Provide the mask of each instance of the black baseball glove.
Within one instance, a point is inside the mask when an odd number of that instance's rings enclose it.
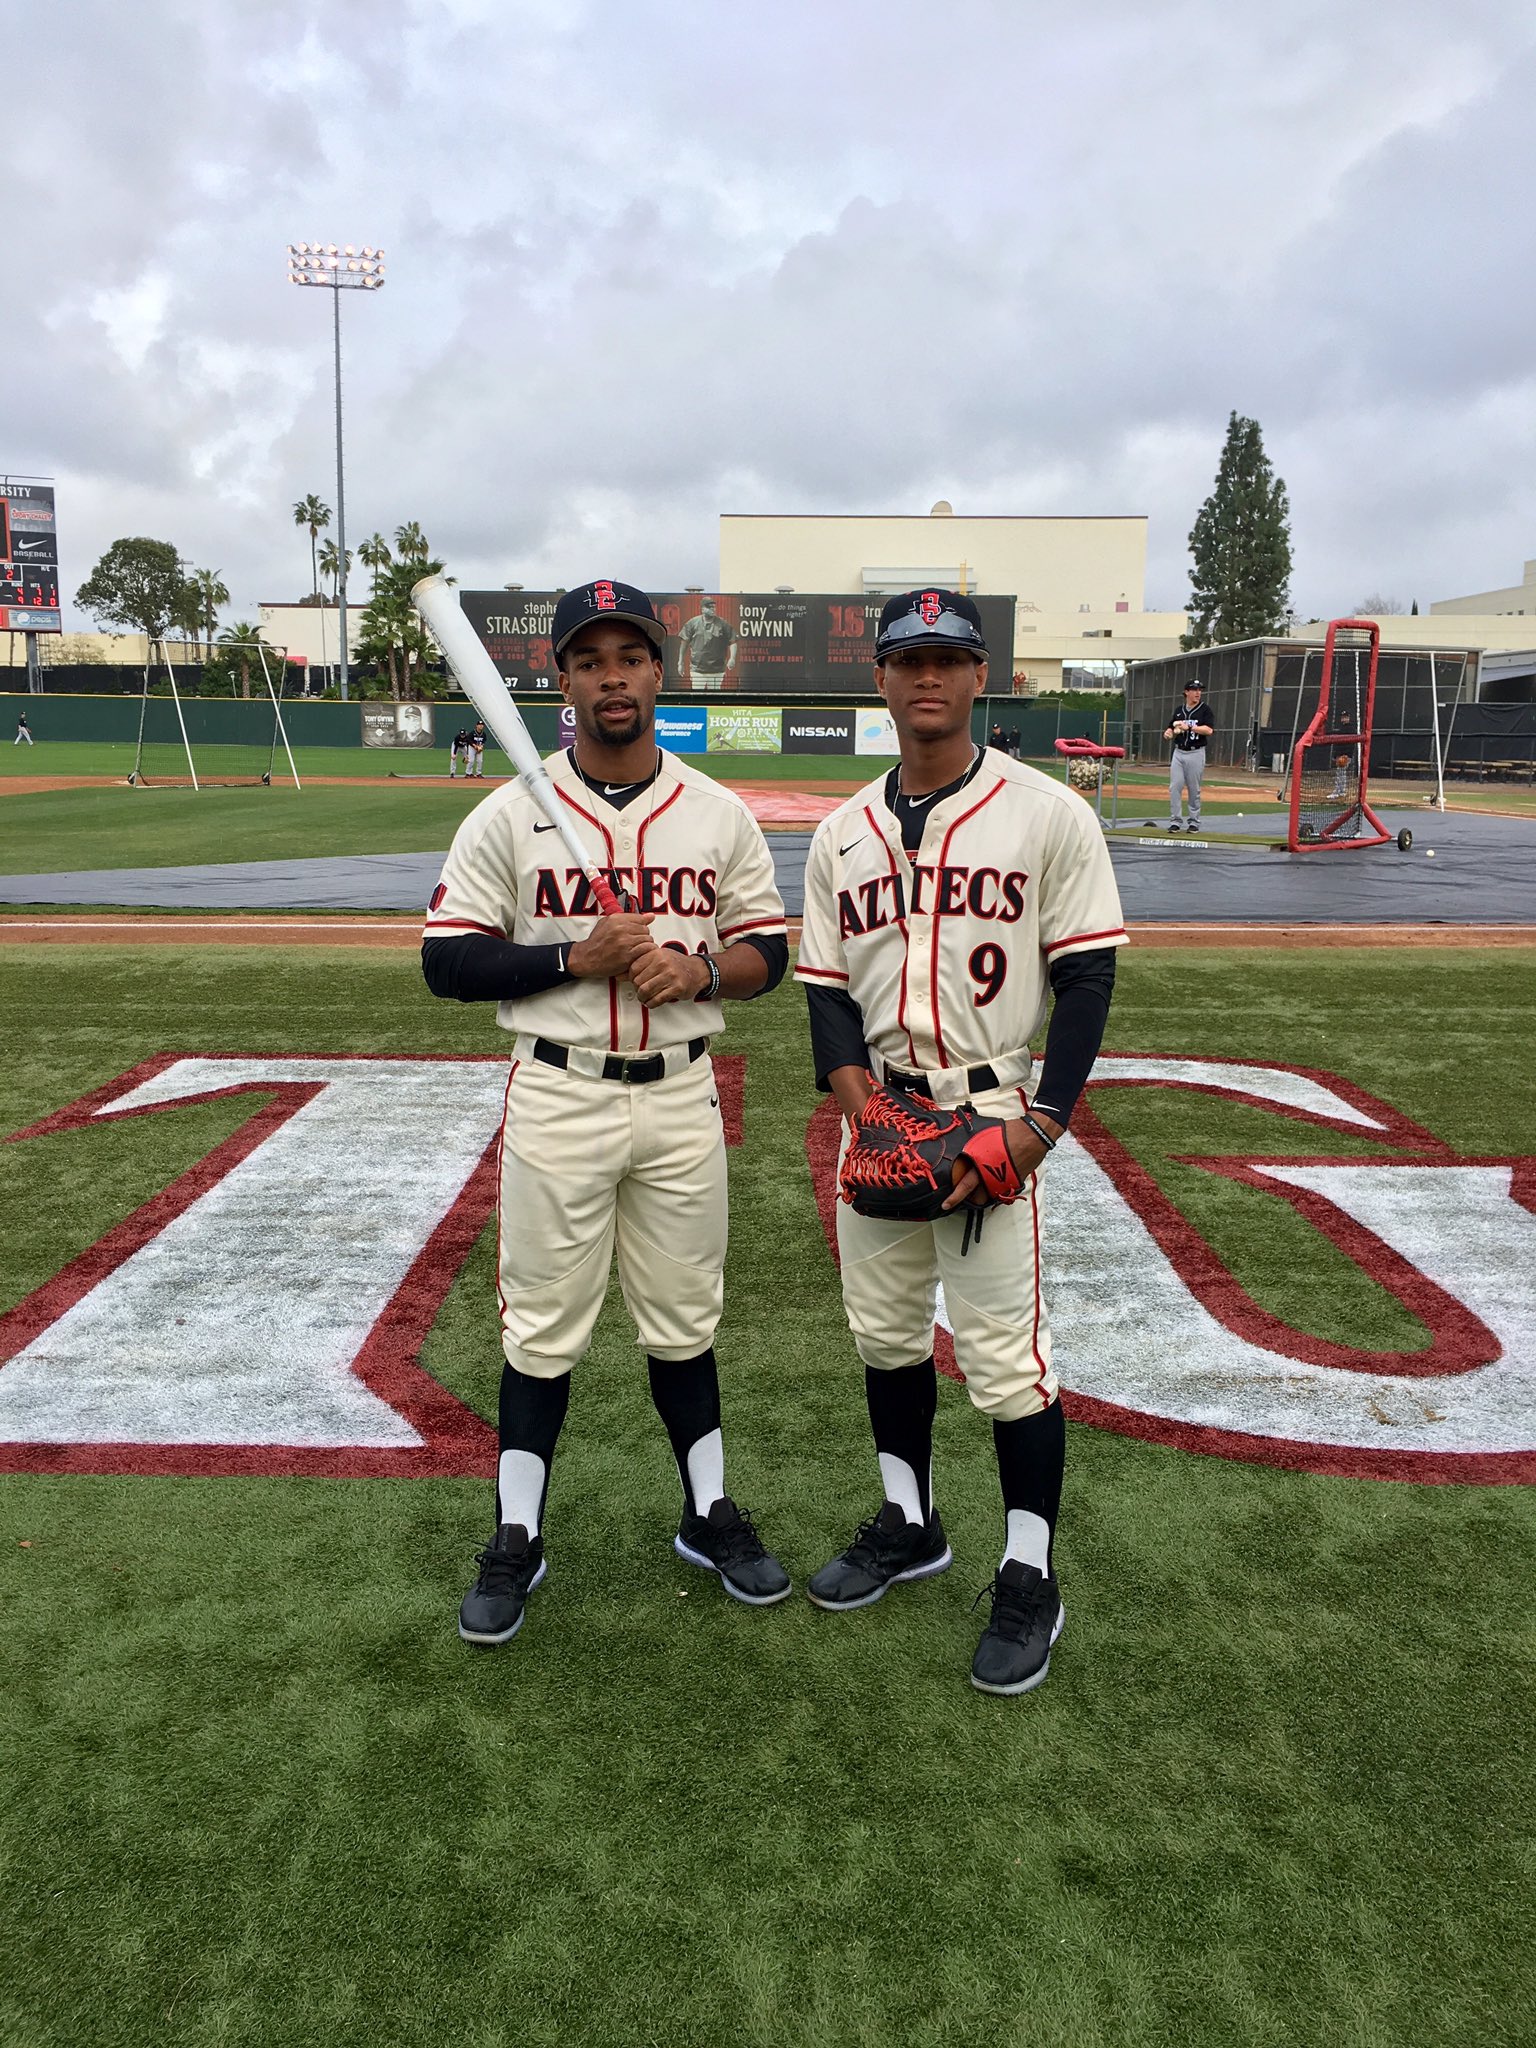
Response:
[[[985,1201],[969,1205],[975,1210],[1014,1199],[1022,1184],[1008,1154],[1001,1119],[978,1115],[968,1104],[945,1110],[927,1097],[876,1086],[853,1124],[840,1175],[840,1194],[859,1214],[890,1221],[933,1220],[942,1214],[958,1168],[972,1164],[980,1174]]]

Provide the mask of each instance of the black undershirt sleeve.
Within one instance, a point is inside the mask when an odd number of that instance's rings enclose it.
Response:
[[[1088,1079],[1102,1041],[1114,985],[1116,948],[1104,948],[1067,955],[1051,965],[1050,978],[1054,1001],[1048,1028],[1040,1081],[1031,1106],[1065,1126]]]
[[[532,945],[517,944],[489,934],[467,933],[452,937],[428,937],[423,940],[421,958],[424,978],[433,995],[462,1002],[498,1001],[532,996],[575,979],[561,965],[569,943]],[[747,936],[740,942],[754,946],[768,966],[768,978],[759,994],[767,993],[780,982],[788,965],[788,943],[784,935]]]
[[[421,958],[424,979],[434,996],[466,1002],[495,1001],[532,996],[574,979],[563,967],[564,944],[524,945],[481,933],[467,933],[452,937],[428,937],[423,940]]]
[[[768,977],[763,986],[746,1000],[752,1000],[768,993],[780,984],[788,967],[788,940],[784,934],[776,934],[767,936],[748,934],[737,942],[752,946],[765,960],[768,970]]]
[[[820,987],[807,984],[806,989],[816,1088],[825,1093],[829,1088],[828,1075],[841,1066],[856,1066],[867,1070],[870,1064],[862,1010],[845,990]]]

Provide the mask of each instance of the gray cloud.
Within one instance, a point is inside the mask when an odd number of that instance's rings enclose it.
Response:
[[[1071,15],[1014,0],[834,0],[747,11],[656,0],[393,0],[312,8],[145,0],[134,11],[78,0],[28,113],[16,214],[27,221],[33,267],[8,265],[6,329],[28,395],[5,440],[12,469],[58,473],[68,589],[117,533],[148,530],[226,574],[239,608],[301,590],[309,568],[289,507],[310,489],[334,501],[327,301],[283,281],[289,239],[374,240],[390,252],[386,292],[346,304],[349,532],[419,519],[464,581],[567,581],[600,565],[667,585],[712,580],[720,510],[921,510],[941,491],[962,510],[1150,513],[1149,602],[1182,602],[1187,528],[1212,476],[1228,409],[1256,413],[1293,498],[1301,608],[1337,610],[1374,586],[1421,600],[1512,578],[1536,539],[1536,365],[1532,361],[1533,18],[1505,0],[1378,9],[1359,0],[1281,0],[1262,17],[1202,0],[1151,10],[1102,0]]]

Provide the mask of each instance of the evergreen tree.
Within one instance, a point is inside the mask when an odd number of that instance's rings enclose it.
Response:
[[[1274,474],[1263,447],[1259,423],[1232,412],[1213,491],[1201,507],[1189,537],[1192,557],[1190,627],[1180,643],[1187,649],[1259,638],[1282,629],[1288,613],[1291,560],[1288,499],[1284,482]]]

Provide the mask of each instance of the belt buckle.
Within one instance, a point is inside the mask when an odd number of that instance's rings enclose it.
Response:
[[[665,1071],[665,1061],[661,1054],[651,1054],[643,1057],[625,1057],[622,1062],[621,1080],[630,1085],[641,1085],[661,1078]],[[634,1071],[644,1068],[644,1072]]]

